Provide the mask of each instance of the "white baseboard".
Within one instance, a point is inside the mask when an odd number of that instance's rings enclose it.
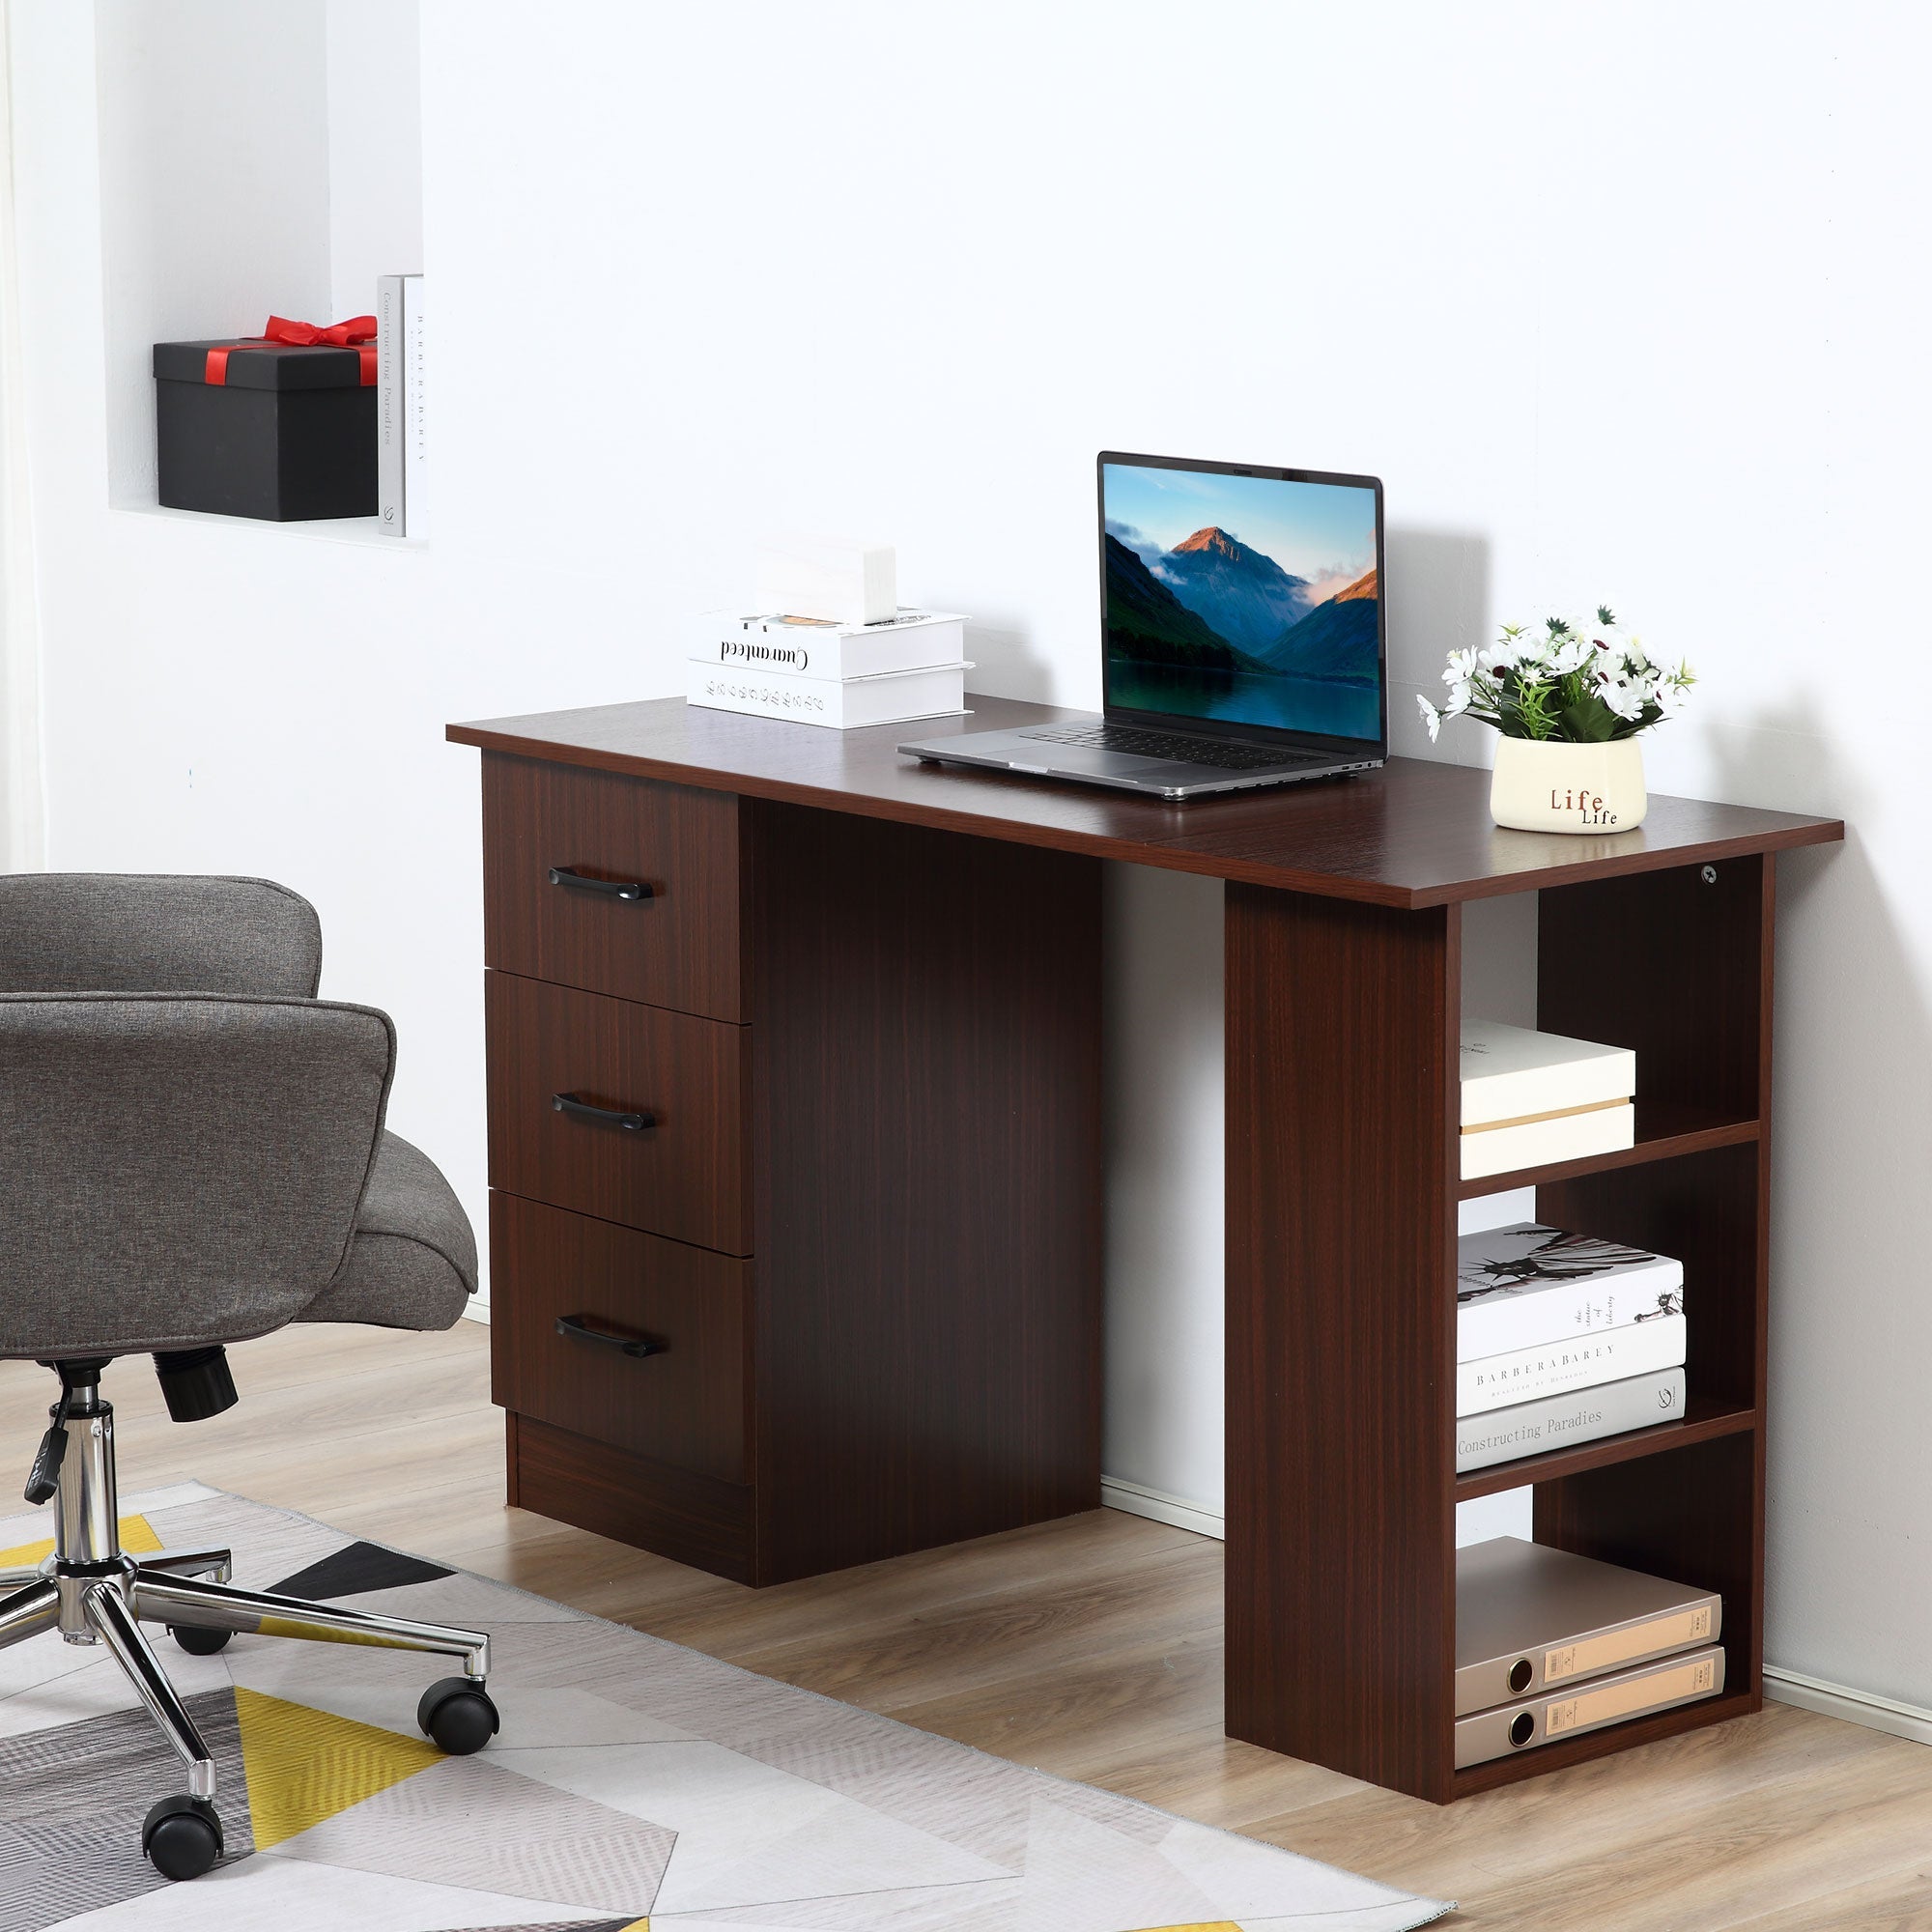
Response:
[[[1102,1475],[1102,1505],[1225,1541],[1225,1517],[1179,1497],[1142,1486]]]
[[[1932,1745],[1932,1710],[1898,1702],[1773,1665],[1766,1665],[1763,1674],[1767,1697],[1925,1745]]]
[[[467,1301],[463,1311],[463,1318],[488,1325],[490,1321],[490,1304],[487,1298],[482,1298],[472,1295]]]

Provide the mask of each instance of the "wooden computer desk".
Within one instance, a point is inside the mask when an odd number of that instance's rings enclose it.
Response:
[[[1232,1735],[1438,1802],[1756,1709],[1761,1701],[1774,854],[1843,837],[1839,822],[1659,796],[1635,833],[1558,838],[1495,829],[1482,771],[1398,758],[1379,774],[1176,807],[1106,791],[918,765],[894,748],[956,721],[837,733],[658,701],[449,726],[483,757],[495,1398],[507,1408],[510,1500],[748,1583],[769,1584],[1094,1507],[1099,1499],[1102,1222],[1099,863],[1110,858],[1226,880],[1227,1728]],[[1693,1295],[1685,1421],[1460,1477],[1453,1464],[1457,1202],[1533,1183],[1540,1216],[1681,1256]],[[1529,1482],[1538,1539],[1722,1592],[1729,1682],[1720,1697],[1459,1772],[1451,1757],[1456,1502]],[[1460,908],[1472,897],[1539,892],[1539,1025],[1637,1049],[1639,1123],[1633,1151],[1464,1183],[1458,1176]],[[980,696],[957,729],[1015,725],[1069,714]]]

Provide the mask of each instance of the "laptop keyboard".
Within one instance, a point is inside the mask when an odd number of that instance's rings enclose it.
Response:
[[[1197,738],[1136,727],[1076,724],[1031,729],[1024,733],[1027,738],[1240,771],[1292,767],[1318,761],[1314,755]]]

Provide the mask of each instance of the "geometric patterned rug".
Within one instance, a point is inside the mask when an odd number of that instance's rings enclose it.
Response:
[[[1428,1923],[1451,1909],[1253,1840],[1038,1773],[495,1582],[347,1538],[308,1519],[187,1484],[127,1500],[123,1543],[129,1550],[212,1542],[233,1546],[239,1583],[488,1630],[502,1730],[481,1755],[444,1759],[415,1729],[417,1696],[448,1664],[391,1652],[238,1635],[214,1658],[193,1658],[161,1637],[166,1662],[217,1760],[226,1855],[206,1878],[168,1886],[139,1855],[138,1829],[150,1804],[184,1787],[181,1770],[111,1659],[48,1634],[0,1654],[0,1932],[1392,1932]],[[39,1560],[46,1516],[0,1519],[0,1568]]]

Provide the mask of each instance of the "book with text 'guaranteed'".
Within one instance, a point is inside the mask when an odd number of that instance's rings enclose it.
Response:
[[[1534,1223],[1518,1223],[1463,1236],[1458,1242],[1457,1295],[1457,1351],[1459,1364],[1686,1314],[1683,1266],[1679,1261],[1648,1250]]]
[[[1682,1422],[1686,1412],[1686,1379],[1683,1368],[1671,1368],[1457,1419],[1457,1472],[1463,1473],[1525,1457],[1564,1450],[1638,1429]]]
[[[1634,1144],[1635,1054],[1630,1049],[1478,1019],[1464,1019],[1461,1031],[1461,1174],[1466,1179],[1627,1149]]]
[[[728,611],[709,611],[698,618],[690,658],[724,668],[836,680],[964,664],[964,616],[902,607],[895,617],[867,625],[849,625],[790,616],[744,615]]]

